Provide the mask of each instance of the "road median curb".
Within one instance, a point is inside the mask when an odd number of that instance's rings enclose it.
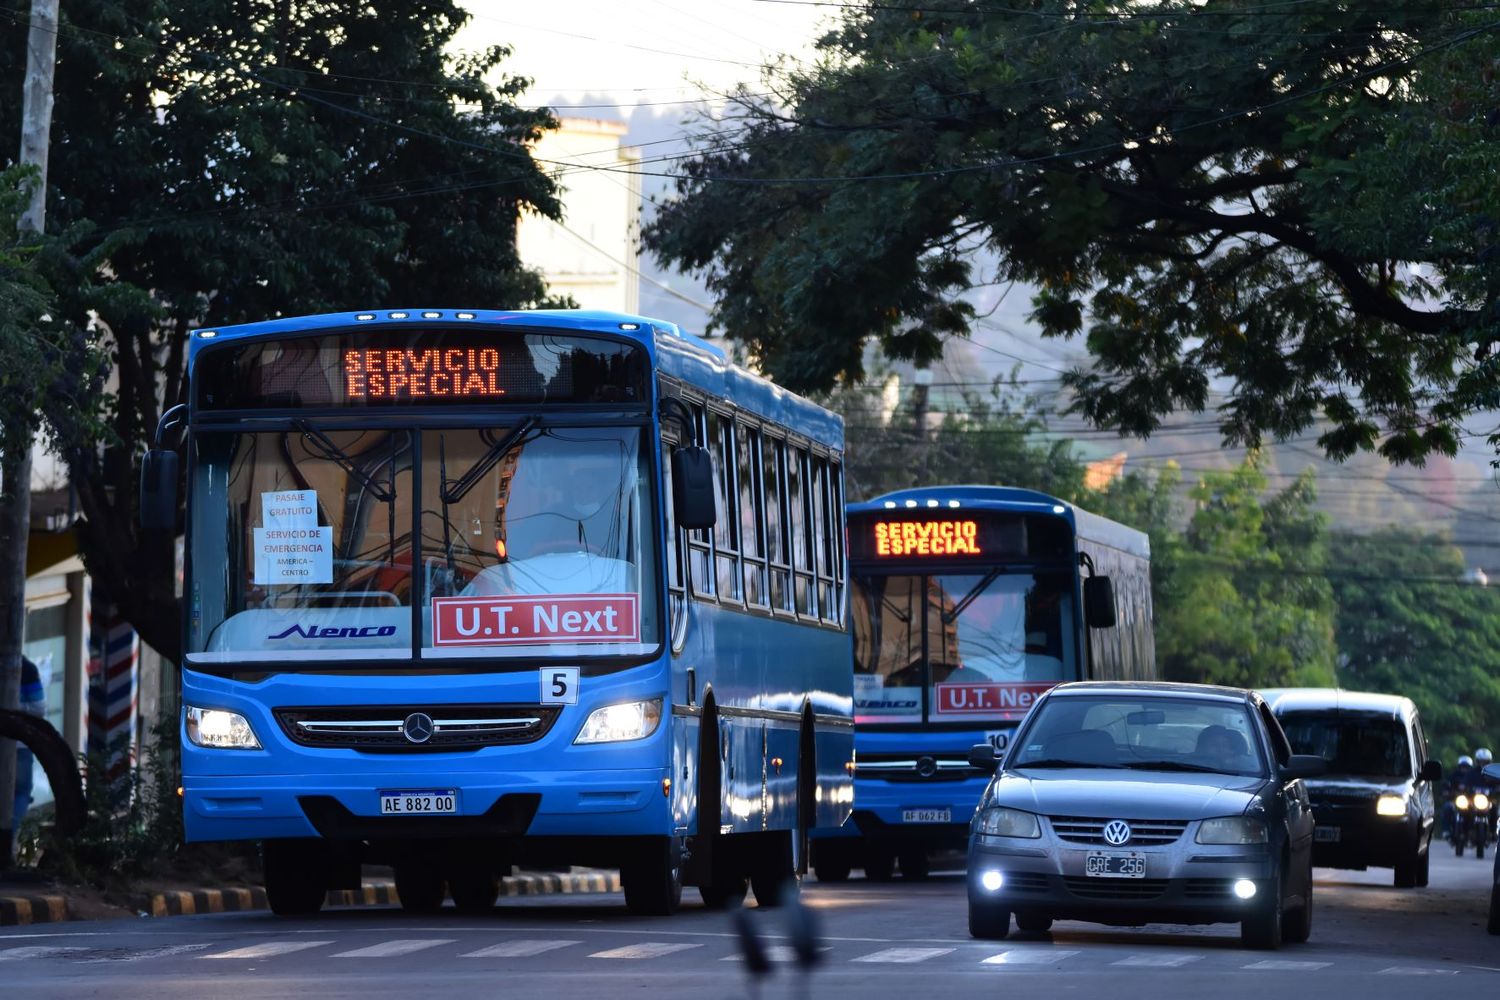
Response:
[[[144,918],[216,913],[262,911],[269,909],[265,890],[258,886],[146,893],[129,896],[126,905]],[[500,888],[500,897],[538,896],[542,895],[608,893],[620,890],[619,875],[611,871],[569,873],[523,873],[502,878]],[[66,894],[0,895],[0,927],[88,918],[76,914]],[[356,890],[330,890],[325,906],[379,906],[400,904],[394,881],[371,880]]]

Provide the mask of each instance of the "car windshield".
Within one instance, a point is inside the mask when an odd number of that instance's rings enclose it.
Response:
[[[920,575],[870,575],[856,578],[850,601],[854,636],[856,716],[861,723],[922,722],[925,700],[927,722],[1019,720],[1037,697],[1059,681],[1075,679],[1078,661],[1071,580],[1065,571],[994,572]]]
[[[1401,722],[1388,716],[1363,716],[1350,712],[1330,711],[1326,712],[1293,712],[1279,715],[1279,719],[1295,753],[1321,756],[1327,763],[1327,774],[1410,778],[1414,766],[1405,729]]]
[[[649,469],[640,428],[547,427],[538,417],[522,418],[510,426],[418,431],[410,429],[326,429],[299,423],[289,430],[256,433],[202,432],[196,435],[191,540],[189,659],[202,662],[477,657],[632,655],[648,652],[659,644]]]
[[[1105,767],[1174,772],[1204,772],[1262,777],[1265,772],[1260,742],[1248,707],[1237,702],[1179,697],[1149,696],[1064,695],[1051,697],[1039,706],[1006,762],[1006,768],[1047,767]]]

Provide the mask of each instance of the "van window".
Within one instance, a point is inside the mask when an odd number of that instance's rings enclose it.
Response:
[[[1400,720],[1383,715],[1342,712],[1304,712],[1288,712],[1280,716],[1280,722],[1296,753],[1318,755],[1328,762],[1328,773],[1339,775],[1363,775],[1375,777],[1410,777],[1412,773],[1412,755],[1405,727]]]

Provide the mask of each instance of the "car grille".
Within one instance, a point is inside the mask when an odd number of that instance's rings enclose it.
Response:
[[[947,753],[915,754],[909,752],[900,754],[860,754],[856,766],[856,777],[897,782],[951,782],[986,776],[983,772],[969,765],[966,754]]]
[[[285,734],[298,745],[315,748],[350,749],[368,752],[420,752],[478,750],[487,747],[524,744],[536,741],[549,731],[560,711],[554,706],[504,704],[500,705],[380,706],[295,708],[278,708],[275,714]],[[403,733],[405,718],[420,711],[433,719],[433,735],[425,743],[411,743]]]
[[[1072,842],[1093,845],[1126,847],[1167,845],[1173,843],[1181,837],[1187,825],[1187,821],[1173,820],[1126,820],[1131,829],[1131,837],[1125,844],[1113,845],[1106,841],[1103,833],[1105,826],[1114,820],[1106,818],[1048,817],[1054,832],[1061,839]]]
[[[1150,900],[1161,896],[1169,885],[1166,879],[1111,879],[1074,876],[1064,876],[1063,882],[1070,893],[1079,898],[1102,900]]]
[[[1184,887],[1184,894],[1187,898],[1200,899],[1225,899],[1233,897],[1233,886],[1236,880],[1216,878],[1195,878],[1186,880]]]

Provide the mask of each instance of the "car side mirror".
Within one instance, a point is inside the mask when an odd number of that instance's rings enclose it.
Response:
[[[1088,627],[1098,629],[1114,627],[1117,622],[1115,599],[1110,578],[1106,576],[1092,576],[1084,579],[1083,590],[1085,618]]]
[[[1500,764],[1493,763],[1483,769],[1483,775],[1494,780],[1500,781]]]
[[[970,766],[989,774],[993,774],[998,770],[999,762],[995,748],[991,743],[973,744],[968,753],[968,762]]]
[[[1442,780],[1443,774],[1443,768],[1439,761],[1433,760],[1428,760],[1422,766],[1419,775],[1420,780],[1432,782],[1437,782]]]
[[[176,526],[177,488],[179,457],[175,451],[164,449],[150,449],[145,453],[141,470],[139,516],[142,529],[148,533],[172,533]]]
[[[1292,755],[1288,759],[1286,764],[1281,767],[1281,774],[1288,779],[1294,779],[1318,777],[1326,773],[1327,769],[1327,763],[1322,756],[1315,755]]]
[[[676,449],[672,455],[673,497],[673,513],[678,526],[687,529],[711,529],[716,522],[716,506],[712,460],[708,450],[700,446],[692,445]]]

